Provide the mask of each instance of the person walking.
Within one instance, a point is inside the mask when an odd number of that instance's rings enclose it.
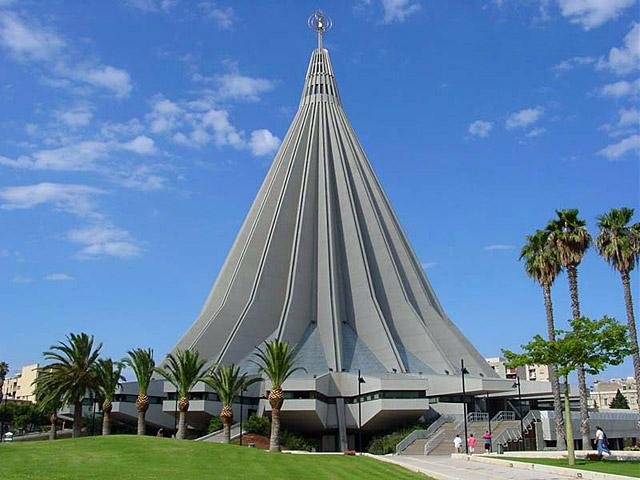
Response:
[[[453,441],[455,450],[456,453],[460,453],[462,444],[462,440],[459,434],[457,434]]]
[[[468,439],[467,442],[468,442],[468,446],[469,454],[471,454],[471,455],[475,452],[475,448],[477,439],[475,438],[473,432]]]
[[[606,434],[603,429],[599,426],[596,427],[595,439],[597,450],[600,457],[607,456],[611,455],[610,451],[608,447]]]
[[[490,453],[491,451],[491,444],[492,438],[491,433],[487,430],[483,436],[485,453]]]

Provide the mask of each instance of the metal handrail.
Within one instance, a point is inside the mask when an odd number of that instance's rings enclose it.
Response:
[[[399,454],[407,448],[418,439],[428,438],[438,430],[444,423],[454,421],[455,417],[451,415],[441,415],[425,430],[415,430],[402,439],[396,446],[396,454]]]
[[[496,423],[504,421],[512,421],[516,419],[516,415],[515,412],[511,411],[499,411],[491,420],[492,423]]]
[[[485,412],[469,412],[467,416],[467,420],[469,423],[476,422],[484,422],[488,421],[489,417],[489,414]]]
[[[495,438],[495,444],[505,445],[511,441],[517,441],[522,439],[522,433],[520,428],[508,428]],[[527,431],[532,428],[533,424],[541,420],[541,416],[539,411],[535,410],[530,410],[522,419],[523,426]]]

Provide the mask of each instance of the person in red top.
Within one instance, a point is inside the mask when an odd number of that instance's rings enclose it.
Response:
[[[476,439],[473,434],[470,434],[470,438],[469,436],[468,441],[469,453],[472,454],[475,452]]]
[[[482,438],[484,439],[484,443],[485,453],[490,453],[491,449],[491,441],[492,437],[488,430],[486,431]]]

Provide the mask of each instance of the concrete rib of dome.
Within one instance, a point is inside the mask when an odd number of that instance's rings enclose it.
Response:
[[[328,367],[338,371],[360,365],[400,372],[451,373],[458,371],[459,358],[464,358],[468,370],[473,374],[496,377],[481,356],[444,313],[400,224],[343,110],[328,53],[324,48],[312,51],[298,111],[292,123],[198,318],[178,343],[177,348],[194,348],[215,363],[239,363],[245,361],[259,344],[270,338],[280,338],[313,352],[311,356],[323,355]]]

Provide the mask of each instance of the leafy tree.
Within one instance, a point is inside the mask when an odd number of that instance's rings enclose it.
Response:
[[[95,368],[97,379],[97,389],[102,401],[102,435],[110,435],[111,431],[111,419],[110,415],[113,407],[112,403],[117,389],[125,379],[121,373],[124,366],[121,362],[115,362],[110,358],[97,360]]]
[[[240,367],[233,364],[229,365],[218,365],[211,368],[210,372],[202,379],[205,383],[215,390],[223,406],[220,414],[220,418],[224,427],[224,443],[230,443],[230,438],[231,432],[230,428],[233,422],[233,413],[232,404],[234,399],[251,385],[262,380],[260,377],[249,378],[246,373],[240,373]]]
[[[62,401],[74,407],[73,438],[79,437],[82,429],[82,401],[88,391],[96,391],[98,384],[95,366],[98,359],[102,344],[94,345],[94,337],[85,333],[77,334],[71,333],[66,336],[66,342],[60,342],[50,347],[50,350],[43,353],[45,359],[51,362],[41,368],[39,372],[47,374],[38,376],[36,381],[42,392],[60,392]]]
[[[268,377],[271,382],[271,389],[268,397],[271,407],[271,424],[270,447],[271,452],[280,452],[280,441],[279,437],[280,427],[280,412],[284,399],[284,393],[282,389],[282,384],[295,372],[301,370],[307,371],[301,367],[295,367],[296,359],[296,355],[294,349],[285,341],[274,339],[275,340],[265,342],[264,348],[257,348],[255,355],[258,360],[254,362],[264,374]]]
[[[130,350],[127,357],[123,359],[123,363],[131,368],[135,374],[138,386],[138,396],[136,400],[137,418],[137,435],[145,435],[146,431],[146,424],[145,417],[150,403],[148,395],[148,390],[152,376],[156,366],[153,357],[153,349],[139,349]]]
[[[631,350],[627,335],[627,328],[612,318],[606,316],[599,320],[592,320],[583,316],[570,321],[572,331],[556,330],[556,340],[552,342],[544,339],[539,335],[534,336],[533,340],[527,344],[522,346],[523,353],[515,353],[508,350],[502,350],[508,365],[512,367],[534,364],[556,365],[558,374],[564,379],[565,389],[564,395],[565,413],[565,426],[569,464],[574,466],[575,460],[572,425],[570,419],[569,392],[568,375],[582,366],[588,374],[597,375],[610,365],[620,365]],[[590,440],[583,447],[590,445]]]
[[[207,429],[207,433],[213,433],[218,431],[222,429],[223,428],[223,424],[221,420],[218,416],[213,416],[211,419]]]
[[[2,398],[2,389],[6,376],[9,371],[9,366],[6,362],[2,361],[1,363],[0,361],[0,401]]]
[[[615,409],[630,409],[629,404],[626,398],[621,392],[620,389],[618,389],[615,396],[612,400],[609,406],[610,408]]]
[[[542,287],[547,323],[548,341],[555,341],[555,331],[553,307],[551,295],[551,288],[562,267],[555,250],[551,248],[549,241],[549,232],[538,229],[533,235],[527,236],[527,242],[521,250],[520,260],[525,260],[525,272]],[[553,365],[549,365],[550,380],[552,387],[553,401],[556,423],[557,450],[564,450],[566,446],[564,425],[559,380]]]
[[[546,230],[549,235],[548,240],[552,249],[556,254],[562,266],[566,269],[568,280],[572,307],[573,319],[577,319],[581,317],[578,290],[578,267],[591,243],[591,237],[586,228],[586,222],[579,217],[578,209],[567,209],[565,210],[556,210],[557,218],[548,222]],[[580,428],[583,442],[586,446],[590,441],[588,409],[588,390],[586,384],[586,376],[584,367],[578,366],[577,373],[580,398]]]
[[[596,239],[596,246],[601,256],[616,270],[620,273],[624,294],[631,347],[633,348],[632,356],[638,403],[640,406],[640,354],[638,346],[638,339],[634,314],[631,289],[631,272],[638,264],[640,257],[640,223],[630,225],[634,210],[626,208],[612,209],[607,213],[598,217],[599,234]]]
[[[182,350],[178,349],[175,353],[171,353],[167,356],[164,367],[159,367],[154,370],[168,381],[176,388],[176,392],[179,398],[178,404],[179,414],[178,430],[175,437],[179,439],[184,439],[186,435],[186,415],[189,408],[189,401],[188,397],[190,390],[194,387],[196,383],[204,379],[206,360],[201,358],[198,352],[193,350]]]
[[[259,417],[253,413],[248,419],[244,427],[248,433],[254,433],[265,437],[270,434],[271,426],[271,422],[269,417],[265,416]]]

